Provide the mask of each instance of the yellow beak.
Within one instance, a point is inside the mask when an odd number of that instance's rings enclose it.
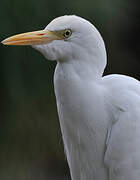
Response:
[[[58,40],[61,38],[54,33],[54,32],[47,30],[41,30],[39,31],[29,32],[16,35],[10,37],[6,39],[1,42],[2,43],[5,45],[33,45],[46,44],[54,40]]]

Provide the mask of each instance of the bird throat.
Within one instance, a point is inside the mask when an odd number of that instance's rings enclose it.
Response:
[[[103,119],[102,114],[106,114],[100,111],[99,107],[104,111],[103,103],[101,101],[100,89],[96,81],[91,82],[90,78],[85,80],[79,77],[73,68],[69,66],[68,67],[61,65],[63,64],[58,64],[55,71],[54,80],[55,93],[57,101],[57,106],[60,123],[65,150],[72,178],[72,180],[92,180],[94,179],[99,180],[105,177],[104,180],[107,180],[107,174],[106,169],[103,165],[103,159],[105,144],[104,144],[106,137],[106,124],[102,126],[103,122],[100,121]],[[95,104],[96,101],[98,106],[91,106],[91,104]],[[93,93],[95,89],[95,93]]]

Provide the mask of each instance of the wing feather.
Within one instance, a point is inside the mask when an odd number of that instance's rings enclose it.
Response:
[[[128,111],[122,112],[120,116],[118,121],[112,126],[109,138],[107,145],[107,149],[105,155],[105,162],[109,168],[110,180],[139,180],[140,178],[140,107],[135,108],[131,107],[133,108]]]

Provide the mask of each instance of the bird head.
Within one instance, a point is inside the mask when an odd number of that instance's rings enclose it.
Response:
[[[100,34],[94,26],[88,21],[80,17],[73,15],[67,15],[56,18],[47,25],[45,29],[38,31],[24,33],[13,36],[8,38],[1,42],[6,45],[30,45],[41,52],[47,59],[60,61],[84,59],[85,60],[90,58],[91,60],[91,56],[95,56],[97,59],[100,55],[100,59],[105,57],[105,50],[104,43]]]

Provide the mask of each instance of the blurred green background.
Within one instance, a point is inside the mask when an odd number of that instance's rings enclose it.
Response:
[[[53,74],[56,64],[48,61],[38,52],[29,47],[11,47],[0,45],[0,180],[49,180],[69,180],[70,178],[66,160],[63,150],[63,146],[57,113],[53,85]],[[28,31],[39,30],[43,28],[53,19],[58,16],[68,14],[75,14],[83,17],[91,21],[100,31],[105,41],[108,57],[108,65],[104,74],[115,73],[122,73],[140,79],[140,7],[140,2],[137,0],[134,1],[130,0],[78,0],[71,1],[59,0],[0,0],[0,40],[12,35]]]

